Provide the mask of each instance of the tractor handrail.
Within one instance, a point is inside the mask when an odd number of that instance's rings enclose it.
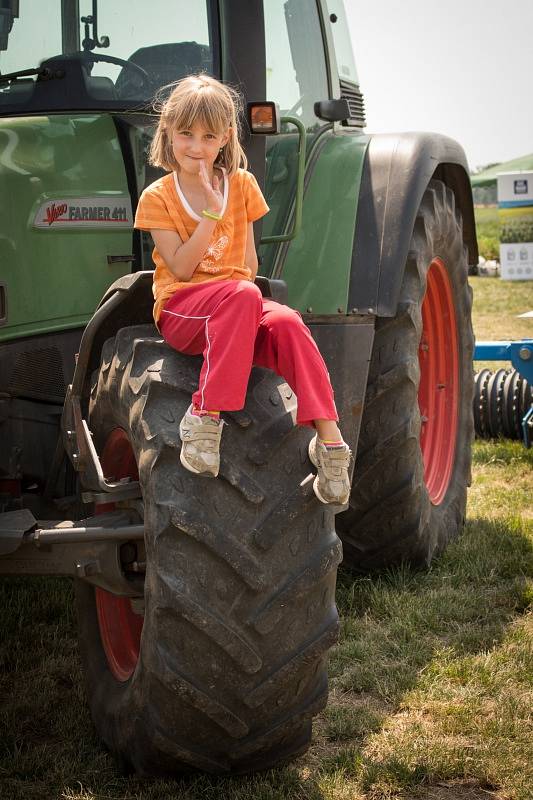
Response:
[[[281,118],[281,123],[286,123],[293,124],[298,130],[298,158],[294,217],[294,222],[292,230],[288,234],[272,235],[261,238],[260,244],[267,244],[284,242],[293,240],[298,234],[300,230],[302,221],[305,167],[306,148],[305,143],[306,131],[305,127],[301,121],[295,117],[289,116],[285,116]]]

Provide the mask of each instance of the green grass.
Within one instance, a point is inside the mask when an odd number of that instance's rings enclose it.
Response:
[[[476,227],[479,251],[480,255],[489,260],[499,260],[500,228],[498,212],[498,207],[475,207],[475,213]]]
[[[84,696],[77,647],[70,582],[57,579],[8,579],[0,584],[0,730],[0,799],[12,800],[344,800],[530,800],[533,796],[533,517],[531,502],[533,455],[518,442],[477,442],[474,447],[473,479],[465,531],[426,572],[414,572],[405,566],[375,576],[355,577],[341,568],[337,594],[342,623],[341,639],[330,658],[330,703],[316,721],[313,744],[308,754],[289,766],[251,777],[216,779],[202,775],[177,781],[124,778],[95,735]],[[524,287],[489,278],[475,278],[474,321],[479,338],[501,338],[531,335],[531,322],[517,320],[515,314],[528,308]]]
[[[498,206],[490,206],[488,207],[475,207],[475,214],[476,226],[478,233],[481,232],[487,235],[497,235],[499,223]]]
[[[473,323],[476,341],[508,340],[523,338],[533,338],[533,320],[529,318],[518,318],[520,314],[533,309],[533,281],[504,281],[497,277],[471,277],[470,282],[473,289],[474,300],[473,311]],[[503,367],[510,368],[509,362],[474,362],[475,371],[485,368],[493,370]]]

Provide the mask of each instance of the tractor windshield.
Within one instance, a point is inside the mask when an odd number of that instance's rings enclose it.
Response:
[[[191,73],[201,71],[217,74],[214,52],[216,38],[212,29],[208,0],[151,0],[150,4],[123,0],[25,0],[0,0],[0,7],[7,3],[9,7],[3,13],[0,41],[0,112],[57,109],[125,109],[147,104],[157,88]],[[1,77],[37,68],[44,62],[49,69],[39,75],[23,75],[2,82]]]

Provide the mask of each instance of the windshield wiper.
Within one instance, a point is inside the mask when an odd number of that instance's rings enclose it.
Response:
[[[50,80],[64,77],[64,70],[52,70],[47,67],[40,67],[23,70],[21,70],[11,73],[0,75],[0,84],[7,83],[20,77],[36,75],[45,80]]]

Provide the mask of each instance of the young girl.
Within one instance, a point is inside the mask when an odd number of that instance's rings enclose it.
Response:
[[[230,89],[208,75],[196,75],[179,81],[162,107],[158,127],[151,146],[150,162],[169,172],[141,193],[134,227],[150,231],[154,241],[154,319],[166,342],[181,353],[204,355],[198,388],[180,424],[181,462],[190,472],[217,477],[219,469],[219,448],[223,425],[219,412],[243,409],[252,364],[271,369],[284,378],[298,397],[297,422],[315,427],[317,433],[309,445],[309,457],[318,470],[313,489],[321,502],[346,504],[350,493],[348,470],[351,454],[336,424],[338,418],[326,366],[310,333],[298,312],[264,297],[254,283],[258,265],[253,236],[253,222],[267,213],[268,207],[253,175],[246,170],[247,160],[238,138],[238,111],[241,99]]]

